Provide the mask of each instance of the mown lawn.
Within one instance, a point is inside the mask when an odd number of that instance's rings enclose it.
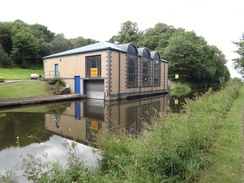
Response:
[[[43,75],[43,70],[39,70],[23,69],[10,69],[0,68],[0,77],[4,77],[6,81],[7,80],[15,80],[30,79],[30,75],[33,73],[40,74],[38,75]]]
[[[47,91],[47,87],[48,87],[47,83],[42,81],[36,80],[31,80],[29,81],[21,82],[8,84],[4,85],[0,85],[0,100],[9,99],[24,98],[31,97],[46,96],[50,95]]]

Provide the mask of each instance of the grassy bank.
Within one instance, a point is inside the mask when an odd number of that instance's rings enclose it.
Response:
[[[157,118],[155,118],[150,130],[145,132],[139,136],[133,138],[123,131],[114,134],[103,132],[97,138],[97,144],[102,153],[103,158],[100,164],[100,169],[90,172],[79,159],[78,154],[71,150],[70,155],[69,162],[65,168],[55,162],[45,165],[33,162],[26,164],[26,175],[35,182],[141,182],[225,182],[242,182],[241,178],[242,164],[242,140],[241,131],[244,88],[240,89],[241,85],[233,85],[218,92],[212,92],[211,90],[201,97],[197,97],[193,100],[187,100],[184,110],[181,114],[168,113],[166,117],[163,113]],[[50,171],[42,171],[42,167],[49,166]]]
[[[0,68],[0,77],[4,77],[6,81],[7,80],[15,80],[30,79],[30,75],[33,73],[40,74],[38,75],[43,75],[43,70],[39,70],[23,69],[10,69]]]
[[[220,134],[224,134],[228,136],[229,131],[224,132],[223,126],[223,122],[227,115],[233,103],[234,99],[238,97],[239,86],[237,85],[225,89],[216,93],[210,91],[202,97],[195,98],[196,101],[188,100],[183,114],[168,114],[166,118],[162,117],[156,121],[152,127],[152,131],[146,133],[136,139],[128,138],[123,132],[118,136],[107,136],[98,143],[103,152],[103,159],[101,164],[104,174],[103,181],[120,182],[185,182],[198,181],[203,171],[211,169],[215,163],[212,159],[212,153],[219,150],[215,147],[219,147],[218,138]],[[240,171],[241,160],[236,165],[232,165],[235,173]],[[230,176],[236,176],[237,182],[240,182],[240,174],[233,174]],[[240,145],[236,151],[239,157],[242,153]],[[236,141],[242,142],[242,139],[236,139]],[[216,180],[213,182],[222,182]],[[236,124],[228,124],[231,126]]]
[[[211,155],[212,162],[212,166],[210,170],[204,172],[199,182],[204,183],[214,182],[229,183],[239,183],[244,182],[243,172],[242,170],[243,168],[241,163],[243,154],[242,151],[242,140],[243,136],[242,132],[243,128],[243,111],[244,87],[242,87],[239,93],[239,97],[237,99],[234,103],[231,109],[226,118],[222,121],[221,125],[221,129],[219,131],[218,135],[214,144],[213,145],[213,149]]]
[[[4,85],[0,85],[0,100],[9,99],[24,98],[31,97],[46,96],[50,95],[47,90],[48,86],[46,82],[34,80],[30,81],[21,82],[8,84]]]

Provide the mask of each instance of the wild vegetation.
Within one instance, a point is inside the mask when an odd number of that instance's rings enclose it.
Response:
[[[49,80],[48,83],[48,84],[52,85],[51,90],[52,93],[54,94],[58,94],[60,89],[63,85],[64,88],[66,85],[65,83],[62,79],[58,78],[53,78]]]
[[[237,46],[237,50],[235,51],[238,55],[239,54],[240,57],[238,58],[233,59],[235,68],[243,77],[244,73],[244,33],[243,33],[241,38],[239,42],[235,42],[233,43]]]
[[[187,100],[183,111],[178,114],[168,113],[167,115],[161,114],[153,121],[152,125],[147,128],[151,129],[137,136],[130,136],[125,131],[121,130],[114,134],[107,132],[101,132],[98,137],[97,145],[101,152],[103,157],[99,164],[100,168],[91,171],[80,161],[78,152],[75,152],[75,143],[71,145],[69,150],[70,154],[69,162],[66,166],[62,166],[55,162],[44,164],[36,157],[32,156],[35,160],[30,163],[26,162],[25,167],[27,177],[34,182],[138,182],[193,182],[197,181],[204,182],[217,182],[222,179],[231,182],[241,182],[242,168],[241,164],[242,154],[241,144],[242,140],[241,129],[242,119],[240,110],[244,95],[244,89],[239,83],[225,88],[218,92],[214,92],[210,89],[206,94],[200,97],[196,95],[194,100]],[[237,118],[232,119],[236,112],[239,114]],[[220,173],[221,169],[227,174]],[[213,176],[212,170],[217,173]],[[220,166],[220,171],[217,166]]]
[[[5,81],[5,78],[4,77],[0,77],[0,83]]]

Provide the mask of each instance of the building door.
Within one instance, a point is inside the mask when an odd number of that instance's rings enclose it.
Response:
[[[75,94],[80,94],[80,76],[75,76],[75,80],[74,78],[75,82]]]
[[[86,88],[87,98],[93,98],[100,99],[104,99],[104,80],[87,80],[86,83]]]
[[[59,68],[58,64],[55,64],[55,77],[59,77]]]

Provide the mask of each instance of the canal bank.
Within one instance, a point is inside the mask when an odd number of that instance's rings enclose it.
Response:
[[[14,99],[0,100],[0,107],[17,106],[29,104],[35,104],[44,103],[53,102],[69,100],[84,98],[86,98],[85,97],[79,94],[69,94],[65,95],[54,95],[48,96],[34,97],[24,98]]]

